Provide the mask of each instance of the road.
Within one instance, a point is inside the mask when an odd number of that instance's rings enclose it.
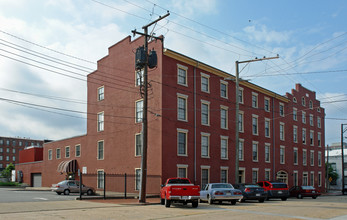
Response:
[[[192,208],[191,205],[186,206],[180,205],[174,205],[168,208],[158,204],[148,205],[129,204],[128,200],[122,200],[123,204],[116,203],[115,200],[110,200],[105,203],[101,199],[97,202],[93,201],[79,201],[73,200],[71,201],[35,200],[35,202],[23,202],[1,203],[0,208],[0,219],[33,219],[37,220],[44,219],[48,219],[52,220],[59,219],[159,219],[194,219],[198,220],[205,219],[216,219],[220,220],[225,219],[271,219],[303,219],[307,220],[324,219],[340,220],[347,219],[347,196],[320,196],[316,200],[309,198],[300,199],[292,198],[285,201],[275,200],[265,201],[264,203],[252,202],[238,203],[234,206],[227,204],[221,204],[209,205],[206,203],[199,204],[199,208]],[[21,196],[18,192],[14,191],[12,195]],[[22,192],[26,195],[31,195],[27,192]],[[30,194],[36,197],[38,194]],[[58,197],[61,200],[64,196]],[[64,197],[70,199],[71,197]]]

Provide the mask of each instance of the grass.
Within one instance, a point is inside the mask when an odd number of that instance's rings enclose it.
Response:
[[[20,184],[16,182],[0,182],[0,186],[20,186]]]

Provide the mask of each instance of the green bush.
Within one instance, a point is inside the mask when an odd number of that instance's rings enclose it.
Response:
[[[19,186],[20,184],[16,182],[0,182],[0,186]]]

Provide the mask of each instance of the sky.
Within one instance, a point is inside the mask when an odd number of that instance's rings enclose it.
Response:
[[[279,54],[281,58],[240,66],[240,77],[279,94],[283,95],[295,88],[295,84],[299,83],[310,90],[315,91],[326,113],[325,126],[325,144],[340,142],[341,124],[347,122],[347,12],[347,1],[342,0],[328,1],[269,0],[259,1],[244,0],[240,1],[209,0],[60,0],[0,0],[0,136],[58,140],[86,133],[86,103],[87,89],[86,76],[95,70],[97,61],[107,55],[109,47],[128,36],[134,28],[141,32],[143,26],[170,11],[170,16],[150,28],[156,36],[165,36],[164,47],[178,52],[234,75],[235,69],[235,61],[240,61],[263,57],[271,57]]]

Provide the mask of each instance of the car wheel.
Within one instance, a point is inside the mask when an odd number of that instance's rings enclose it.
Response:
[[[61,192],[55,192],[59,195],[61,195]]]
[[[260,199],[258,200],[260,204],[261,203],[262,203],[266,200],[264,199]]]
[[[165,207],[169,208],[171,204],[171,200],[168,200],[165,196]]]
[[[93,192],[90,188],[87,192],[87,195],[92,195],[93,193]]]
[[[198,201],[193,201],[192,203],[192,207],[195,208],[199,207],[198,206]]]
[[[237,200],[231,200],[231,205],[236,205]]]
[[[312,196],[312,199],[316,199],[318,197],[316,196]]]
[[[303,199],[302,194],[298,194],[297,197],[299,199]]]
[[[67,189],[64,190],[64,195],[69,195],[70,191]]]
[[[212,200],[211,196],[208,196],[208,202],[211,206],[213,204],[213,200]]]
[[[288,199],[286,197],[282,197],[281,199],[282,201],[286,201]]]
[[[160,198],[162,199],[161,200],[160,204],[163,205],[165,204],[165,199]]]

